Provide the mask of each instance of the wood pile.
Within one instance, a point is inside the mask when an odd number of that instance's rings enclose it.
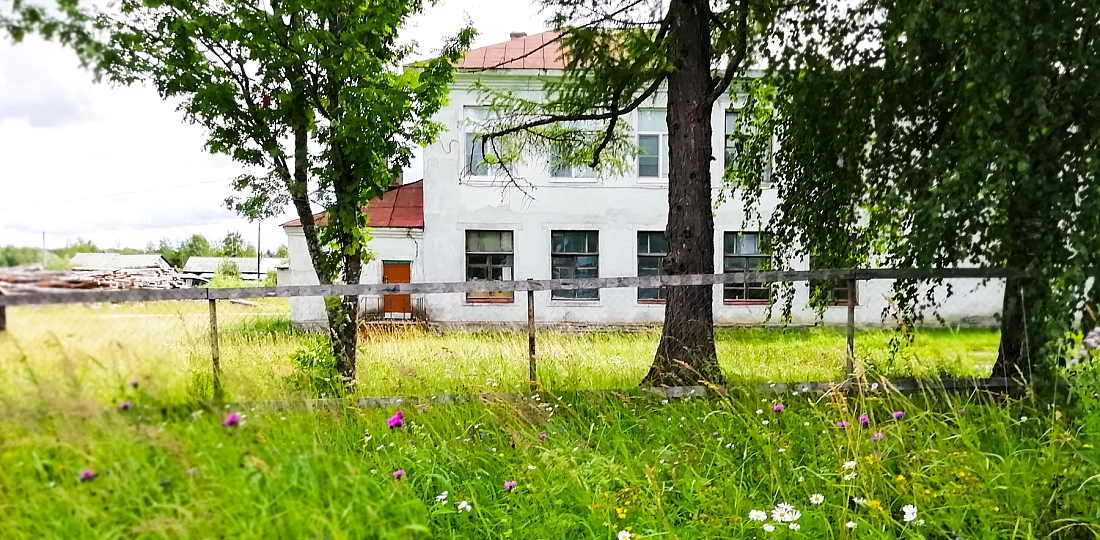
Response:
[[[67,290],[104,290],[159,289],[183,288],[187,286],[182,276],[173,270],[167,270],[158,267],[117,269],[111,270],[94,270],[78,268],[70,271],[54,271],[46,270],[40,265],[26,265],[9,268],[0,268],[0,294],[13,294]]]

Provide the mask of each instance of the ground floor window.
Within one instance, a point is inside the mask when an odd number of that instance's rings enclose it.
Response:
[[[824,300],[827,305],[846,306],[849,304],[849,292],[847,280],[814,280],[809,282],[811,295],[824,295]],[[837,266],[824,264],[820,258],[810,257],[810,270],[823,269]],[[858,306],[858,293],[854,300]]]
[[[668,254],[667,244],[664,231],[660,232],[638,232],[638,276],[662,276],[661,268],[664,257]],[[646,288],[639,287],[638,292],[638,301],[644,303],[660,303],[666,300],[666,287]]]
[[[513,231],[490,231],[468,230],[466,234],[466,281],[513,280]],[[515,294],[511,291],[502,291],[498,292],[475,292],[467,293],[467,302],[512,302]]]
[[[757,232],[726,232],[724,236],[723,249],[724,262],[723,271],[727,273],[762,271],[769,269],[770,255],[770,243],[765,233]],[[725,283],[723,298],[725,302],[744,303],[766,303],[770,301],[771,288],[769,284],[764,282],[747,282],[743,283]]]
[[[551,279],[599,278],[599,250],[598,231],[551,231]],[[599,296],[599,289],[575,289],[571,290],[552,290],[552,299],[581,300],[597,300]]]

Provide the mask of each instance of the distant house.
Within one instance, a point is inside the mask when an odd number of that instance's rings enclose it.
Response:
[[[257,281],[263,280],[269,272],[274,270],[284,261],[278,258],[268,257],[260,259],[259,273],[257,270],[257,257],[189,257],[186,262],[183,269],[184,273],[193,275],[207,282],[214,277],[219,267],[228,262],[235,263],[242,279]]]
[[[142,254],[128,255],[113,253],[76,253],[69,263],[74,270],[105,271],[153,269],[162,270],[166,272],[175,273],[175,269],[164,257],[158,254]]]

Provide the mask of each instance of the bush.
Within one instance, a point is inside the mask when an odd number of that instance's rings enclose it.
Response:
[[[305,338],[303,346],[291,354],[290,358],[296,369],[295,373],[286,378],[286,382],[294,389],[314,397],[325,398],[342,397],[345,393],[340,376],[336,368],[336,360],[327,336],[314,334]]]

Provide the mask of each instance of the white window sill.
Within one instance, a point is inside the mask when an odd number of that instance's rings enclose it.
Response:
[[[554,184],[599,184],[602,180],[599,178],[576,178],[554,177],[549,177],[549,183]]]
[[[601,300],[575,300],[555,299],[551,299],[549,303],[549,307],[601,307],[602,303]]]
[[[636,184],[642,185],[646,185],[667,186],[669,181],[667,177],[660,178],[654,177],[636,177]]]

